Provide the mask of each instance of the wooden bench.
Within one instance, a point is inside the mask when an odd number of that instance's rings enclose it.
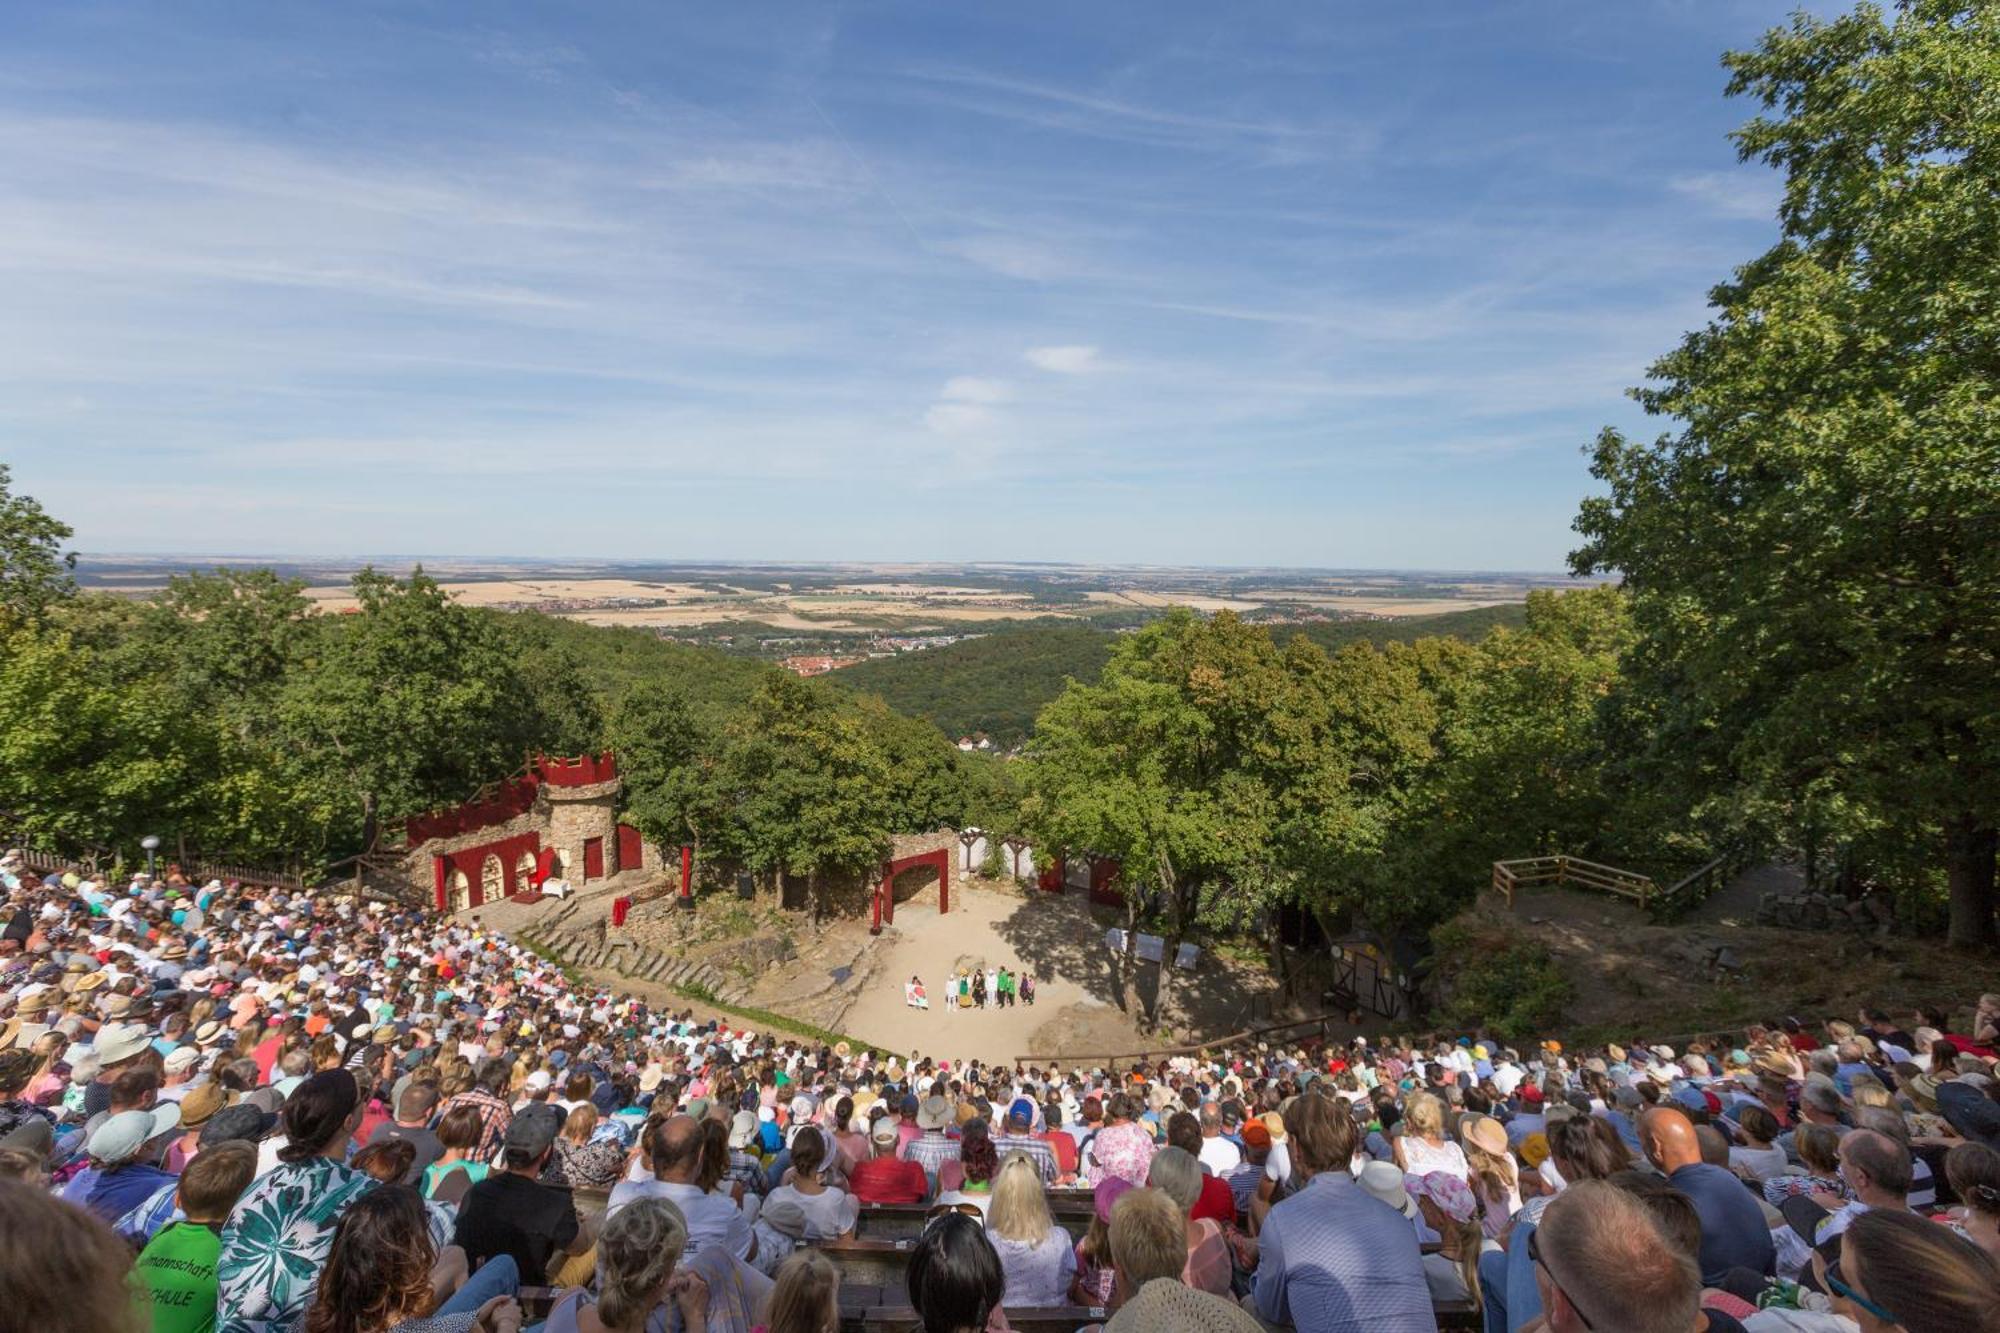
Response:
[[[872,1239],[831,1240],[810,1242],[810,1247],[819,1250],[835,1262],[841,1272],[843,1290],[849,1284],[886,1289],[898,1293],[905,1291],[908,1262],[916,1242],[914,1236],[896,1239]]]
[[[1108,1318],[1108,1311],[1100,1307],[1063,1306],[1057,1307],[1026,1307],[1008,1306],[1005,1310],[1007,1325],[1018,1333],[1074,1333],[1083,1326],[1102,1322]],[[843,1333],[921,1333],[922,1324],[914,1309],[905,1304],[886,1304],[866,1310],[856,1320],[843,1304],[841,1327]]]
[[[932,1204],[863,1204],[856,1225],[857,1236],[873,1239],[889,1239],[914,1238],[921,1235]],[[1070,1233],[1073,1242],[1081,1241],[1088,1231],[1094,1215],[1094,1199],[1087,1192],[1079,1198],[1052,1193],[1049,1201],[1052,1219]]]

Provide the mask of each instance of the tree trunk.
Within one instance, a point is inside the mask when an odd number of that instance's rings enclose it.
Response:
[[[1995,940],[1994,921],[1996,874],[1996,855],[2000,855],[2000,827],[1970,812],[1945,821],[1944,830],[1949,890],[1949,945],[1962,948],[1990,946]]]
[[[821,910],[820,871],[816,868],[808,874],[808,888],[810,924],[813,934],[818,935],[821,927]]]
[[[1125,919],[1124,949],[1117,954],[1114,965],[1120,1008],[1127,1015],[1143,1022],[1141,1002],[1137,986],[1136,933],[1137,905],[1129,890],[1125,895]]]
[[[376,843],[379,831],[378,824],[378,802],[374,792],[364,792],[362,796],[363,816],[362,843],[364,852],[372,852],[376,850]]]

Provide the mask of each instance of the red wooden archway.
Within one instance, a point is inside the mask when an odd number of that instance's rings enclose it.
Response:
[[[949,913],[949,893],[951,853],[942,847],[937,851],[916,854],[885,863],[874,898],[871,929],[878,931],[883,924],[893,924],[893,882],[896,876],[906,870],[927,866],[935,867],[939,876],[940,898],[940,914]]]

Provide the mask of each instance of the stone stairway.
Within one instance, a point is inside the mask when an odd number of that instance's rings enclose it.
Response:
[[[750,984],[696,957],[668,953],[618,936],[601,918],[576,923],[573,908],[543,921],[540,937],[545,946],[565,963],[580,969],[611,972],[627,979],[671,988],[700,989],[723,1004],[739,1004],[749,995]]]

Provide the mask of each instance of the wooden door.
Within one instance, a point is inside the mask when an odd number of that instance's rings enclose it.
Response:
[[[584,882],[604,877],[604,854],[603,839],[599,837],[585,839],[584,848]]]

